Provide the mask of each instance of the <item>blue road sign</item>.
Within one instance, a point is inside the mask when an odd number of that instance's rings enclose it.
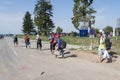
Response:
[[[93,29],[90,29],[90,35],[94,35],[94,33],[95,33]]]
[[[88,37],[88,30],[79,30],[79,36],[82,37]]]

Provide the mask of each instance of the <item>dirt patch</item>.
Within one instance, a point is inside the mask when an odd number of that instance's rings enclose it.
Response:
[[[94,51],[87,50],[89,51],[85,50],[87,51],[79,50],[73,50],[75,51],[70,51],[70,53],[76,55],[78,59],[81,59],[89,61],[89,62],[98,63],[98,55],[96,54],[91,53]],[[120,66],[119,68],[120,64],[120,57],[119,59],[120,56],[118,55],[113,55],[112,62],[108,64],[107,62],[106,64],[107,60],[106,60],[101,63],[100,64],[106,67],[113,68],[119,70],[120,70]]]
[[[77,50],[75,51],[71,51],[71,53],[77,55],[78,58],[87,60],[92,61],[97,61],[98,57],[98,56],[94,54],[90,51],[87,51]]]

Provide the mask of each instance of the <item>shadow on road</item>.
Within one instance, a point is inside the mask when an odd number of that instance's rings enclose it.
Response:
[[[65,54],[70,54],[69,50],[68,52],[63,53]]]
[[[111,51],[109,53],[111,57],[112,61],[110,62],[117,61],[115,60],[119,57],[116,55],[118,53]]]
[[[65,58],[74,58],[78,56],[74,54],[70,54],[72,53],[68,51],[68,52],[63,53],[65,54]]]
[[[71,55],[66,56],[66,58],[70,57],[74,58],[78,56],[74,54],[69,54]]]

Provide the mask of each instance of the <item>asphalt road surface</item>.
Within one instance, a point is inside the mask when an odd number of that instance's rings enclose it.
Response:
[[[120,69],[113,68],[102,65],[104,64],[94,63],[93,62],[86,60],[80,59],[76,57],[72,57],[71,55],[73,55],[70,53],[65,55],[66,57],[65,59],[57,58],[55,58],[55,56],[51,54],[49,48],[49,44],[45,42],[43,44],[43,48],[41,51],[36,49],[36,43],[35,41],[31,41],[31,49],[26,49],[23,40],[19,40],[19,45],[16,47],[14,47],[12,38],[7,38],[3,39],[0,39],[0,80],[120,80]]]

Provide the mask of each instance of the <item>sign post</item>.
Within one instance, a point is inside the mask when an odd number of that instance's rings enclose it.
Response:
[[[79,35],[82,39],[82,48],[84,48],[84,37],[88,37],[88,27],[86,26],[81,26],[79,31]]]
[[[92,50],[93,48],[93,41],[94,35],[94,31],[91,27],[89,34],[90,32],[90,48],[88,49]]]

